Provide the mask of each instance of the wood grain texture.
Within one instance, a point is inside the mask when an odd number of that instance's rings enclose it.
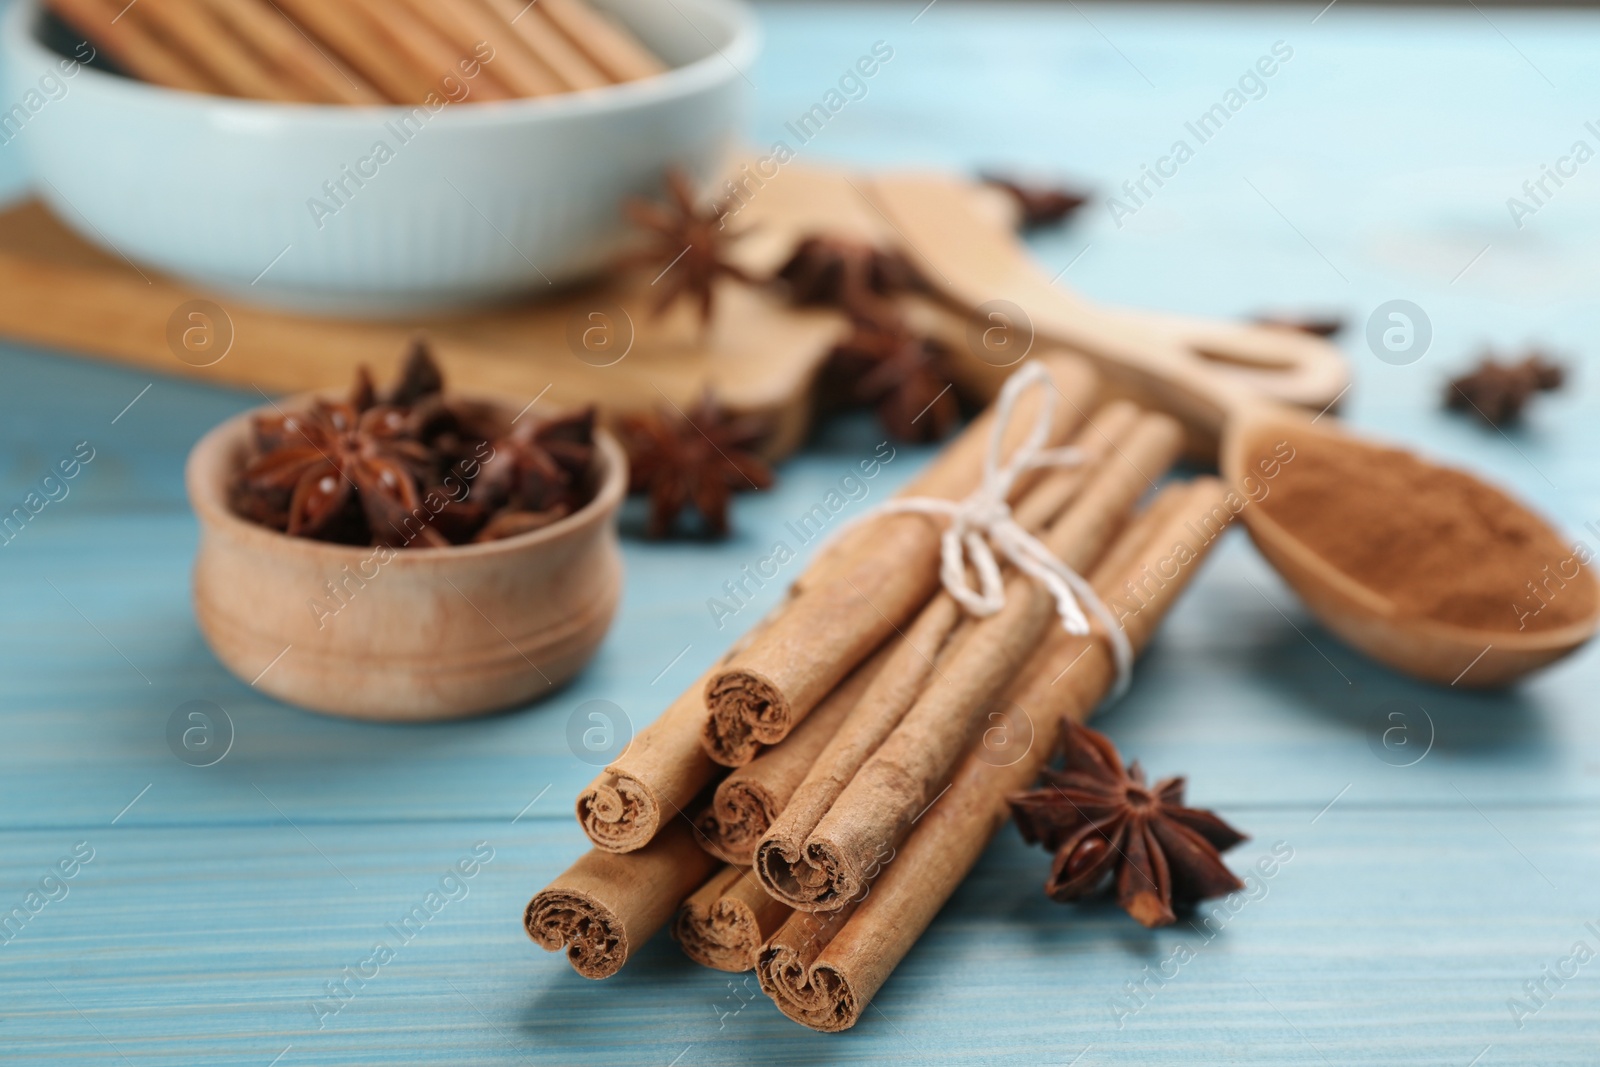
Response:
[[[281,393],[345,387],[360,364],[369,365],[380,380],[394,373],[412,337],[426,333],[453,386],[571,406],[600,402],[610,414],[689,406],[709,387],[733,409],[767,415],[774,427],[766,449],[780,457],[797,447],[811,421],[813,379],[832,348],[849,331],[847,320],[830,310],[790,308],[776,292],[728,283],[719,288],[718,316],[707,332],[684,303],[655,316],[649,272],[618,282],[571,289],[555,300],[518,304],[470,315],[373,322],[291,315],[206,292],[171,278],[143,271],[78,239],[37,203],[23,203],[0,215],[0,284],[11,296],[0,304],[0,332],[11,339],[77,351],[162,372]],[[232,338],[220,357],[213,346],[199,356],[172,339],[192,327]],[[593,329],[597,344],[585,348],[585,332]],[[195,300],[208,303],[194,320]]]
[[[1255,837],[1231,858],[1241,871],[1282,839],[1296,855],[1210,942],[1189,931],[1143,932],[1109,904],[1061,908],[1042,896],[1047,859],[1005,831],[848,1036],[803,1033],[737,977],[699,969],[661,935],[610,983],[592,984],[529,944],[517,923],[528,896],[587,850],[569,803],[597,771],[568,750],[565,724],[583,700],[610,699],[641,726],[781,595],[772,581],[718,631],[704,602],[782,538],[806,557],[787,529],[880,441],[866,420],[835,425],[782,470],[779,491],[736,501],[738,536],[723,545],[624,543],[629,580],[617,624],[590,670],[554,699],[523,712],[450,727],[374,727],[325,719],[280,705],[235,681],[203,650],[187,604],[196,526],[182,501],[181,458],[207,427],[261,402],[258,393],[7,347],[0,354],[0,502],[9,509],[82,439],[98,453],[0,554],[0,908],[11,909],[80,840],[96,857],[0,951],[0,1063],[118,1065],[502,1064],[905,1064],[1300,1065],[1591,1067],[1600,1015],[1600,977],[1589,963],[1519,1030],[1505,1005],[1600,920],[1600,720],[1594,715],[1600,653],[1591,648],[1510,695],[1421,687],[1364,662],[1315,625],[1237,533],[1221,549],[1156,641],[1131,692],[1099,725],[1154,774],[1188,773],[1192,802],[1216,808]],[[753,140],[773,140],[871,40],[892,41],[897,56],[806,150],[867,164],[1031,162],[1112,189],[1279,37],[1296,57],[1122,232],[1094,213],[1034,246],[1054,274],[1092,245],[1065,277],[1099,299],[1223,315],[1312,306],[1355,310],[1353,423],[1494,476],[1595,547],[1583,524],[1600,521],[1600,407],[1592,372],[1600,204],[1573,182],[1517,238],[1503,201],[1582,132],[1535,71],[1470,9],[1416,13],[1337,5],[1311,26],[1317,8],[1077,5],[1158,88],[1154,90],[1070,7],[935,4],[921,19],[902,5],[763,6],[768,42]],[[1435,409],[1443,378],[1486,338],[1512,345],[1532,336],[1585,353],[1569,392],[1544,398],[1511,442]],[[492,861],[320,1031],[310,1005],[481,839],[497,850]],[[1487,11],[1497,27],[1564,91],[1594,97],[1600,29],[1591,14]],[[1424,305],[1437,327],[1433,351],[1409,368],[1379,363],[1359,335],[1366,313],[1399,294]],[[190,698],[221,703],[237,727],[233,752],[208,770],[178,763],[163,738],[169,713]],[[1182,941],[1199,948],[1119,1030],[1109,1000]],[[1429,715],[1434,744],[1414,767],[1390,766],[1373,751],[1391,710],[1409,711],[1408,745],[1426,739]],[[841,522],[912,476],[929,453],[902,448]],[[1348,277],[1342,280],[1240,178],[1251,180]]]

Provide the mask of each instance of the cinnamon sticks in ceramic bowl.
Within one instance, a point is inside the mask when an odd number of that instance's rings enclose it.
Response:
[[[657,194],[669,165],[709,182],[737,128],[759,39],[754,18],[738,0],[518,0],[15,0],[3,14],[4,77],[10,99],[39,99],[38,85],[65,84],[71,102],[51,100],[18,143],[40,194],[64,224],[111,254],[247,301],[320,314],[415,318],[539,291],[610,267],[637,236],[621,205]]]
[[[787,601],[668,710],[579,798],[579,819],[598,847],[529,902],[528,931],[544,948],[567,948],[581,974],[614,973],[640,941],[672,918],[674,935],[692,960],[723,970],[756,968],[763,989],[790,1018],[822,1031],[850,1027],[1006,818],[1005,795],[1031,784],[1053,748],[1063,717],[1082,721],[1114,687],[1194,573],[1230,516],[1216,481],[1172,485],[1138,508],[1182,447],[1176,423],[1120,401],[1095,408],[1096,383],[1078,362],[1063,361],[1025,372],[1027,382],[1052,389],[1011,395],[946,449],[897,507],[840,536],[797,580]],[[964,526],[964,574],[1004,600],[973,610],[975,588],[953,579],[945,523],[981,521],[985,537],[1004,546],[1006,566],[985,560]],[[718,680],[737,669],[759,677],[773,701],[717,715]],[[1089,578],[1056,583],[1062,568]],[[1051,562],[1020,548],[1030,540]],[[1071,606],[1091,608],[1075,624]],[[1012,464],[1024,451],[1038,462]]]
[[[668,68],[625,24],[579,0],[547,0],[527,5],[509,0],[142,0],[134,5],[115,0],[48,0],[50,10],[130,75],[169,88],[274,101],[356,105],[384,103],[423,104],[432,93],[452,97],[470,83],[479,100],[502,100],[600,88],[658,75]]]

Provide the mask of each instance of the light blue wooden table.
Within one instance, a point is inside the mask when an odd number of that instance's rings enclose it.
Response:
[[[0,949],[0,1061],[31,1064],[659,1064],[808,1063],[1592,1065],[1600,1061],[1600,960],[1548,980],[1580,940],[1600,952],[1600,652],[1589,651],[1510,694],[1480,695],[1415,685],[1361,661],[1310,620],[1240,536],[1226,546],[1178,610],[1104,729],[1156,774],[1188,772],[1193,796],[1255,835],[1232,856],[1241,869],[1285,841],[1294,855],[1209,941],[1188,927],[1146,933],[1108,904],[1061,908],[1042,897],[1047,858],[1006,831],[850,1034],[819,1036],[787,1022],[746,982],[690,966],[664,937],[649,944],[616,980],[591,984],[530,944],[518,926],[524,901],[586,848],[568,809],[593,770],[568,750],[566,719],[583,700],[612,699],[642,726],[756,614],[717,632],[704,601],[878,441],[868,422],[837,425],[783,470],[778,492],[738,502],[739,536],[722,546],[627,544],[628,591],[615,629],[581,682],[540,706],[466,725],[396,729],[332,721],[266,700],[219,667],[198,638],[188,603],[195,524],[182,495],[180,464],[194,439],[255,396],[11,347],[0,350],[0,502],[7,510],[80,440],[96,450],[87,470],[0,553],[0,912],[21,905],[63,858],[74,873]],[[1589,14],[1434,8],[1420,13],[1320,6],[969,5],[768,5],[751,136],[768,142],[880,39],[895,57],[801,154],[875,166],[1017,164],[1068,174],[1108,192],[1152,162],[1278,40],[1294,51],[1254,98],[1119,229],[1100,205],[1036,252],[1072,284],[1103,299],[1218,314],[1319,306],[1352,313],[1350,421],[1486,471],[1576,530],[1600,519],[1600,434],[1595,383],[1600,160],[1582,167],[1517,229],[1505,202],[1600,119],[1600,19]],[[1479,345],[1537,339],[1570,351],[1576,381],[1504,438],[1437,411],[1440,382]],[[319,1029],[314,1005],[477,841],[494,850],[479,876]],[[1366,314],[1394,297],[1418,302],[1433,322],[1433,348],[1408,367],[1379,363],[1361,337]],[[172,710],[189,699],[221,704],[237,730],[227,758],[205,769],[176,760],[164,736]],[[1410,748],[1383,748],[1384,715],[1400,707],[1411,715]],[[877,500],[928,457],[904,448],[873,489]],[[1166,981],[1148,980],[1183,942],[1195,956]],[[1537,1012],[1524,984],[1545,981]]]

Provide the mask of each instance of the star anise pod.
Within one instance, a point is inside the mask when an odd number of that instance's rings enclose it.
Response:
[[[1316,314],[1298,315],[1286,314],[1265,314],[1256,316],[1253,321],[1258,325],[1275,327],[1297,331],[1321,338],[1331,338],[1342,332],[1345,326],[1343,317],[1333,314]]]
[[[949,354],[938,341],[914,333],[898,314],[856,317],[853,333],[832,351],[824,375],[827,390],[843,392],[851,401],[874,406],[881,422],[896,438],[908,441],[940,440],[960,419],[959,405],[946,371]]]
[[[1103,734],[1068,721],[1061,745],[1064,767],[1044,772],[1042,787],[1007,798],[1024,839],[1056,852],[1046,893],[1060,903],[1079,899],[1114,881],[1120,905],[1146,928],[1175,923],[1175,910],[1243,888],[1241,881],[1223,864],[1220,853],[1248,839],[1210,811],[1183,807],[1184,778],[1166,778],[1150,788],[1137,762],[1125,769],[1115,747]]]
[[[419,337],[413,339],[403,362],[400,375],[395,385],[384,398],[384,402],[394,407],[412,407],[424,399],[441,395],[443,390],[443,375],[432,355],[431,349],[425,339]],[[361,390],[361,380],[358,376],[357,390]],[[359,374],[366,377],[366,370],[364,366]],[[370,377],[365,384],[370,391]]]
[[[428,447],[407,436],[407,419],[403,409],[381,404],[359,413],[349,404],[318,401],[306,412],[258,420],[257,433],[262,452],[241,475],[241,486],[266,498],[289,496],[283,514],[283,530],[291,535],[354,543],[404,544],[407,538],[401,525],[421,508],[420,478],[434,463]],[[419,535],[424,544],[434,546],[448,543],[444,535],[424,524]]]
[[[1445,393],[1445,404],[1450,409],[1474,412],[1489,425],[1498,427],[1518,420],[1529,399],[1537,392],[1560,389],[1565,383],[1565,367],[1546,359],[1541,353],[1532,352],[1519,362],[1501,363],[1495,360],[1492,353],[1486,353],[1475,370],[1450,382]]]
[[[513,512],[546,514],[559,506],[571,506],[574,497],[584,492],[593,467],[596,408],[592,406],[554,418],[519,420],[510,433],[493,441],[494,456],[484,463],[477,487],[498,505],[507,505]],[[508,519],[496,528],[510,528]]]
[[[1014,198],[1019,209],[1019,225],[1023,232],[1054,225],[1064,220],[1088,201],[1087,194],[1069,188],[1044,186],[1022,182],[1003,176],[989,174],[980,176],[985,183],[1004,190]]]
[[[702,324],[708,324],[713,316],[716,281],[724,276],[755,285],[757,280],[726,258],[726,249],[744,233],[726,227],[729,206],[723,201],[702,207],[686,174],[674,168],[665,173],[669,199],[666,204],[636,199],[626,203],[626,212],[636,224],[652,232],[653,240],[648,249],[623,261],[625,265],[643,265],[660,272],[650,284],[661,287],[653,309],[658,316],[682,295],[697,301]]]
[[[543,419],[531,418],[492,442],[488,438],[497,421],[495,405],[445,398],[442,374],[424,341],[413,342],[395,386],[380,393],[365,366],[360,368],[345,401],[315,401],[308,411],[259,417],[253,421],[255,455],[232,486],[232,506],[240,516],[289,534],[348,544],[378,544],[396,547],[439,547],[514,536],[559,520],[584,506],[594,496],[594,409]]]
[[[629,455],[631,491],[648,493],[651,502],[647,535],[653,538],[669,536],[686,506],[699,512],[709,532],[719,537],[729,532],[728,505],[732,493],[769,488],[775,480],[769,466],[753,451],[770,432],[765,420],[750,416],[734,416],[722,408],[708,390],[686,416],[675,409],[621,419],[619,428]]]
[[[910,261],[897,251],[885,250],[868,243],[834,235],[820,234],[803,238],[789,259],[775,274],[785,284],[791,299],[795,304],[831,306],[855,310],[877,298],[887,298],[904,292],[925,291],[926,284]]]

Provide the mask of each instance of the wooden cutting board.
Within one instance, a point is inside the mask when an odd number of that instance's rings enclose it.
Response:
[[[347,386],[359,364],[369,365],[380,382],[393,373],[412,336],[429,337],[452,385],[564,406],[598,402],[609,415],[673,404],[685,407],[708,386],[734,409],[769,413],[775,421],[774,454],[786,454],[799,445],[811,421],[811,382],[830,349],[849,329],[843,318],[829,311],[790,308],[771,292],[730,283],[718,287],[715,321],[704,331],[685,301],[661,317],[652,316],[651,273],[563,291],[553,297],[455,315],[400,321],[360,321],[295,314],[216,294],[103,251],[78,237],[35,200],[0,213],[0,337],[174,374],[276,394]]]
[[[686,301],[660,317],[652,314],[655,273],[646,270],[512,304],[447,316],[371,321],[294,314],[215,293],[135,264],[82,240],[34,200],[0,213],[0,337],[273,394],[346,386],[363,363],[382,381],[392,375],[412,336],[428,336],[453,386],[567,406],[598,402],[609,416],[670,405],[686,407],[707,387],[735,410],[766,414],[775,428],[768,450],[781,457],[801,445],[812,421],[814,380],[830,349],[849,331],[836,311],[791,308],[773,291],[727,282],[718,287],[716,316],[704,330]],[[890,247],[906,237],[874,201],[874,178],[849,171],[790,163],[769,179],[744,177],[728,225],[746,233],[733,248],[734,259],[758,277],[772,273],[804,236],[824,231]],[[1250,375],[1248,385],[1317,410],[1339,399],[1349,378],[1336,349],[1317,339],[1240,324],[1177,319],[1154,312],[1101,308],[1076,297],[1087,316],[1118,315],[1212,357],[1224,342],[1240,352],[1222,356],[1218,372]],[[907,310],[918,325],[948,343],[958,386],[978,400],[988,398],[1008,373],[972,348],[967,312],[911,297]],[[959,179],[924,177],[949,191],[953,208],[985,232],[1012,243],[1015,206],[995,189]],[[1064,347],[1041,339],[1034,354]]]

